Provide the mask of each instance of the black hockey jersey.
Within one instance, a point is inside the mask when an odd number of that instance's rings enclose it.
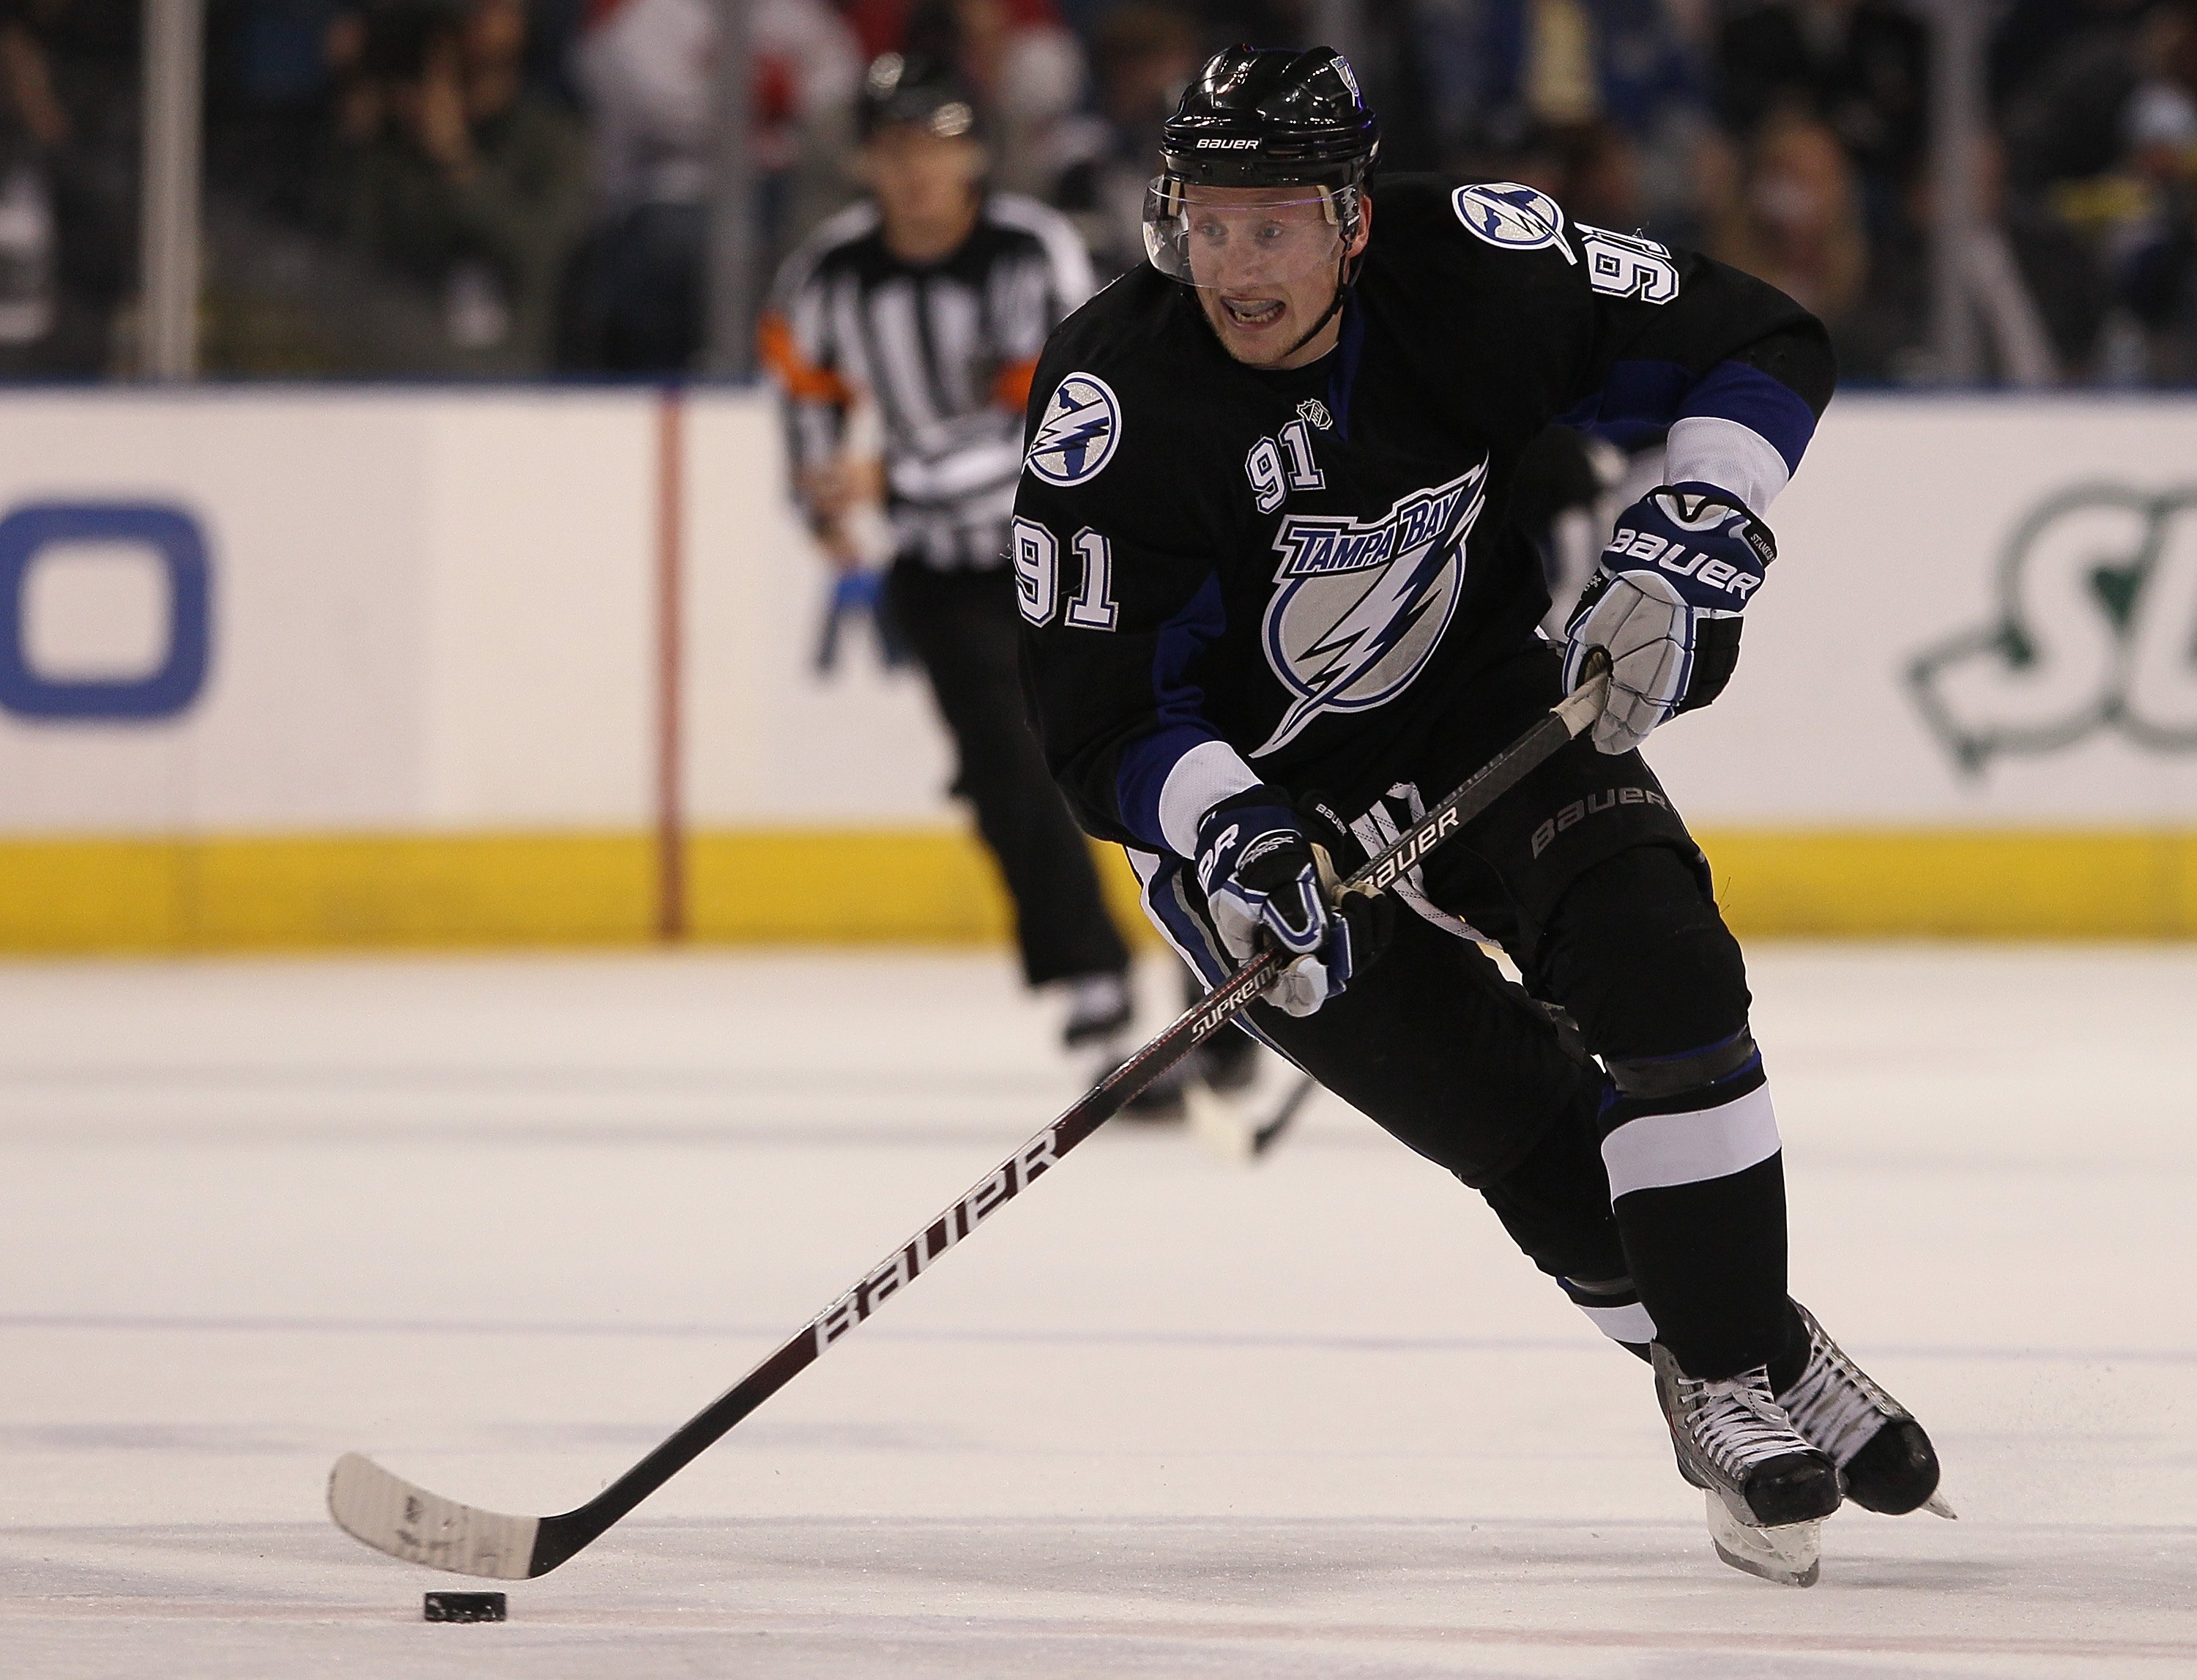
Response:
[[[1200,816],[1220,798],[1262,779],[1301,791],[1376,783],[1419,716],[1455,700],[1476,675],[1525,651],[1549,605],[1537,551],[1505,517],[1510,481],[1526,443],[1559,419],[1632,445],[1670,434],[1672,478],[1713,482],[1760,507],[1796,466],[1834,384],[1830,351],[1821,324],[1773,287],[1696,255],[1569,221],[1547,196],[1524,186],[1405,177],[1377,186],[1372,233],[1331,354],[1296,371],[1256,370],[1227,356],[1187,288],[1145,266],[1126,275],[1066,322],[1050,339],[1032,391],[1012,537],[1031,708],[1050,764],[1088,831],[1138,848],[1189,854]]]

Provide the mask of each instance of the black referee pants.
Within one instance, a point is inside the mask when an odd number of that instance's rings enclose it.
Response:
[[[1017,615],[1012,576],[1006,568],[942,571],[905,555],[893,566],[889,581],[889,607],[924,670],[959,757],[953,791],[971,805],[981,836],[997,863],[1012,899],[1024,979],[1032,986],[1075,976],[1127,970],[1127,948],[1106,907],[1089,848],[1052,779],[1029,722],[1019,676]]]

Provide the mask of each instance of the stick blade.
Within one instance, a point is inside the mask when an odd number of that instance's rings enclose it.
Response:
[[[330,1474],[328,1498],[330,1513],[337,1525],[364,1544],[400,1560],[451,1573],[503,1580],[530,1579],[539,1519],[482,1510],[442,1498],[397,1477],[361,1454],[347,1453],[337,1461]]]

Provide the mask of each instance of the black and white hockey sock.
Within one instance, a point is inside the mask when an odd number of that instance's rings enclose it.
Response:
[[[1565,1294],[1601,1333],[1643,1360],[1649,1358],[1649,1344],[1658,1339],[1657,1327],[1629,1277],[1599,1280],[1584,1280],[1565,1277],[1556,1280]]]
[[[1616,1084],[1601,1110],[1602,1151],[1610,1181],[1612,1203],[1640,1301],[1661,1340],[1690,1377],[1715,1381],[1787,1356],[1793,1317],[1787,1298],[1786,1213],[1780,1139],[1761,1058],[1745,1031],[1719,1045],[1681,1057],[1610,1064]],[[1687,1074],[1704,1070],[1716,1076],[1678,1089]]]

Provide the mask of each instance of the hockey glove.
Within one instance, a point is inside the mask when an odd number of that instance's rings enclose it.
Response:
[[[1347,986],[1354,970],[1353,931],[1349,923],[1333,909],[1322,875],[1326,855],[1313,843],[1283,789],[1264,784],[1223,801],[1207,814],[1199,831],[1196,870],[1216,929],[1231,957],[1240,965],[1270,944],[1290,961],[1266,995],[1266,1000],[1294,1017],[1309,1016]]]
[[[1678,712],[1708,704],[1728,680],[1737,658],[1739,614],[1758,588],[1777,551],[1772,533],[1736,499],[1707,484],[1692,483],[1657,488],[1623,513],[1568,625],[1563,675],[1567,689],[1577,686],[1588,649],[1606,648],[1613,665],[1609,704],[1593,728],[1594,743],[1604,753],[1619,754],[1637,748],[1656,726]]]

